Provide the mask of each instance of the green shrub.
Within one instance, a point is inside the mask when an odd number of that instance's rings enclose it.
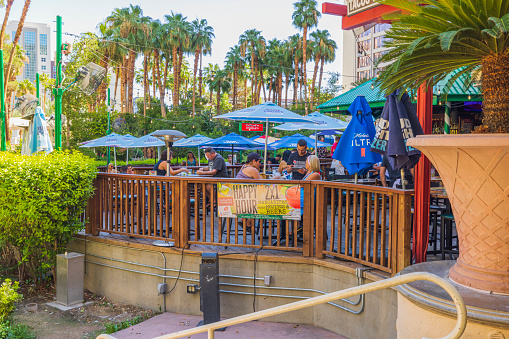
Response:
[[[10,279],[6,279],[0,286],[0,323],[3,323],[11,313],[14,307],[14,303],[22,299],[22,295],[18,294],[17,291],[19,288],[19,284],[16,280],[13,284]]]
[[[57,253],[62,253],[69,240],[79,231],[83,228],[82,213],[86,206],[87,200],[93,195],[93,181],[96,175],[96,169],[92,160],[78,152],[53,152],[48,155],[42,154],[30,156],[19,155],[1,151],[0,156],[0,247],[11,248],[19,267],[19,281],[40,276],[53,267]]]
[[[123,321],[119,323],[106,323],[105,325],[105,329],[107,334],[111,334],[141,323],[144,319],[141,318],[143,317],[138,316],[137,317]]]
[[[5,339],[35,339],[38,337],[33,333],[33,329],[29,326],[24,324],[17,324],[9,325],[8,323],[8,327],[7,327]],[[0,339],[2,339],[1,335]]]

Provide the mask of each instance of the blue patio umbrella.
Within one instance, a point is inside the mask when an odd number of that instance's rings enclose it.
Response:
[[[355,173],[356,183],[358,175],[363,175],[372,168],[373,164],[381,161],[381,156],[370,151],[371,142],[374,138],[375,134],[375,128],[372,117],[370,108],[366,99],[362,96],[358,96],[347,110],[352,114],[352,119],[343,134],[333,155],[333,159],[339,160],[348,171],[350,175]]]
[[[398,98],[399,92],[395,92],[386,97],[386,101],[377,128],[375,137],[371,146],[371,151],[387,156],[391,167],[396,170],[402,170],[402,176],[404,168],[409,169],[416,165],[421,155],[420,151],[412,147],[406,145],[407,139],[415,136],[424,134],[423,130],[417,117],[409,96],[406,92],[402,96],[400,101]]]
[[[316,134],[320,136],[321,135],[325,135],[323,136],[330,135],[341,135],[344,133],[341,131],[332,129],[330,130],[323,130],[316,133]]]
[[[116,147],[120,147],[122,148],[127,147],[134,141],[130,138],[114,133],[109,134],[109,135],[99,138],[80,146],[85,148],[100,147],[114,147],[114,153],[115,171],[117,167],[116,162]]]
[[[285,137],[276,142],[269,144],[269,146],[276,148],[296,148],[299,140],[304,139],[307,143],[307,147],[311,148],[315,147],[315,142],[318,147],[330,147],[333,145],[326,143],[317,141],[313,139],[297,133],[291,136]]]
[[[221,137],[209,141],[200,145],[201,148],[208,147],[215,147],[219,149],[231,149],[233,153],[234,148],[245,150],[248,149],[264,149],[264,144],[239,135],[235,133],[231,133]]]
[[[44,112],[43,112],[41,107],[36,107],[35,113],[31,122],[29,126],[27,140],[26,144],[23,145],[22,154],[31,155],[38,152],[43,151],[49,153],[53,151],[53,147],[47,130]]]
[[[197,147],[198,151],[198,165],[201,166],[200,148],[198,146],[208,141],[212,140],[213,139],[199,134],[196,135],[189,138],[183,139],[176,141],[173,145],[173,147],[188,147],[190,148]]]
[[[225,114],[214,117],[215,118],[219,118],[237,121],[246,121],[265,122],[266,126],[265,134],[266,138],[265,142],[265,146],[267,146],[268,126],[269,122],[274,123],[303,122],[314,122],[310,119],[302,116],[277,105],[271,102],[266,102],[261,104]],[[267,154],[267,150],[265,147],[264,164],[264,173],[266,173]]]
[[[249,138],[249,139],[254,140],[258,139],[259,137],[260,139],[260,135],[256,135],[254,136]]]

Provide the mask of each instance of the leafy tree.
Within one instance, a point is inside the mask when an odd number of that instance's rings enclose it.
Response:
[[[482,131],[508,133],[509,131],[509,45],[509,13],[509,0],[501,0],[494,2],[490,0],[423,0],[418,2],[394,0],[384,0],[380,2],[403,10],[393,15],[393,27],[385,34],[389,41],[386,46],[393,48],[381,58],[380,62],[392,62],[381,74],[377,82],[381,89],[389,93],[401,88],[415,90],[422,84],[432,86],[455,70],[459,70],[450,80],[444,90],[446,94],[453,83],[460,78],[474,79],[481,73],[481,87],[483,95],[484,114]]]

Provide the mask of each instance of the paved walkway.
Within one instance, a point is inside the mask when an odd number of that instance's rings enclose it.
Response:
[[[227,339],[231,338],[240,339],[248,338],[263,339],[295,338],[302,339],[349,339],[344,337],[323,329],[307,325],[289,324],[268,322],[254,321],[229,327],[223,332],[215,331],[215,338],[220,339]],[[198,316],[170,313],[163,313],[144,322],[113,334],[114,337],[121,339],[146,339],[189,329],[195,327],[202,318]],[[198,339],[206,339],[208,334],[202,333],[185,338]]]

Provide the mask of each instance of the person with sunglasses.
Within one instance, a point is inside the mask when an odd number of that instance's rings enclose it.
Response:
[[[260,155],[256,153],[251,153],[247,156],[247,160],[246,163],[240,170],[237,174],[236,178],[247,179],[261,179],[260,172],[259,174],[260,170],[262,164]]]

